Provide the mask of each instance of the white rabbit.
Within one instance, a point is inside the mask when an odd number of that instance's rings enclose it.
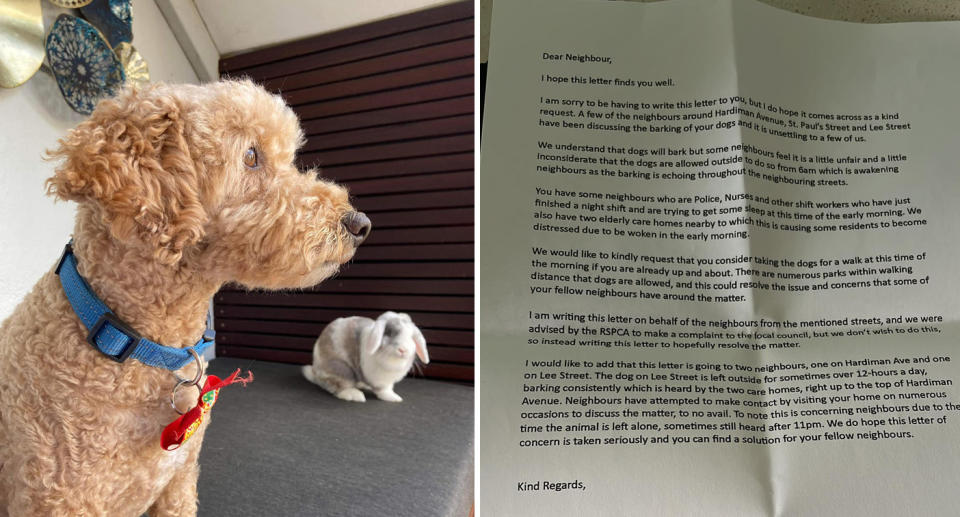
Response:
[[[306,378],[343,400],[363,402],[365,397],[361,389],[371,390],[383,401],[399,402],[403,399],[393,391],[393,385],[403,379],[412,367],[416,356],[425,364],[429,362],[425,338],[406,313],[385,312],[375,320],[359,316],[339,318],[329,323],[318,338],[314,346],[312,365],[304,365],[302,371]]]

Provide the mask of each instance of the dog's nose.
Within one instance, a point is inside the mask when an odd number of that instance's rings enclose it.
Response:
[[[358,245],[367,237],[371,229],[371,223],[368,217],[363,212],[349,212],[341,219],[341,223],[354,238],[355,244]]]

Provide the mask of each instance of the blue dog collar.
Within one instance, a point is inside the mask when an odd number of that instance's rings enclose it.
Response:
[[[89,332],[86,339],[95,349],[116,362],[122,362],[131,357],[147,365],[174,371],[178,370],[193,360],[192,350],[201,356],[208,347],[213,344],[214,330],[208,330],[196,344],[190,347],[180,348],[165,346],[144,338],[114,314],[96,295],[77,270],[77,260],[73,253],[72,242],[67,244],[56,269],[56,273],[59,277],[65,294],[74,311]]]

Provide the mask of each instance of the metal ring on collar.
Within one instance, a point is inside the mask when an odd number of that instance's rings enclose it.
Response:
[[[178,389],[184,385],[197,387],[198,391],[202,393],[202,389],[199,384],[204,375],[205,371],[201,358],[195,349],[190,348],[188,351],[192,356],[197,366],[197,371],[195,377],[192,379],[184,379],[173,373],[178,382],[171,391],[170,401],[171,407],[179,414],[183,416],[184,412],[179,410],[176,405],[176,394]]]
[[[192,386],[197,386],[198,392],[202,392],[202,391],[199,385],[188,380],[180,380],[174,387],[171,393],[170,402],[171,407],[179,414],[182,415],[186,413],[180,410],[176,405],[176,394],[178,389],[183,385]]]
[[[197,365],[197,372],[195,376],[192,380],[184,379],[180,377],[174,373],[174,375],[177,379],[179,383],[187,383],[193,385],[198,385],[200,382],[205,372],[201,357],[198,354],[195,349],[191,348],[187,350],[191,354]]]

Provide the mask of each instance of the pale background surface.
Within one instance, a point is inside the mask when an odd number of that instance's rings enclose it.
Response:
[[[768,5],[820,18],[857,22],[876,23],[915,21],[960,20],[960,2],[953,0],[768,0],[760,0]],[[480,8],[480,46],[481,62],[487,61],[490,16],[493,0],[479,0]],[[627,0],[633,1],[650,2],[663,0]]]

